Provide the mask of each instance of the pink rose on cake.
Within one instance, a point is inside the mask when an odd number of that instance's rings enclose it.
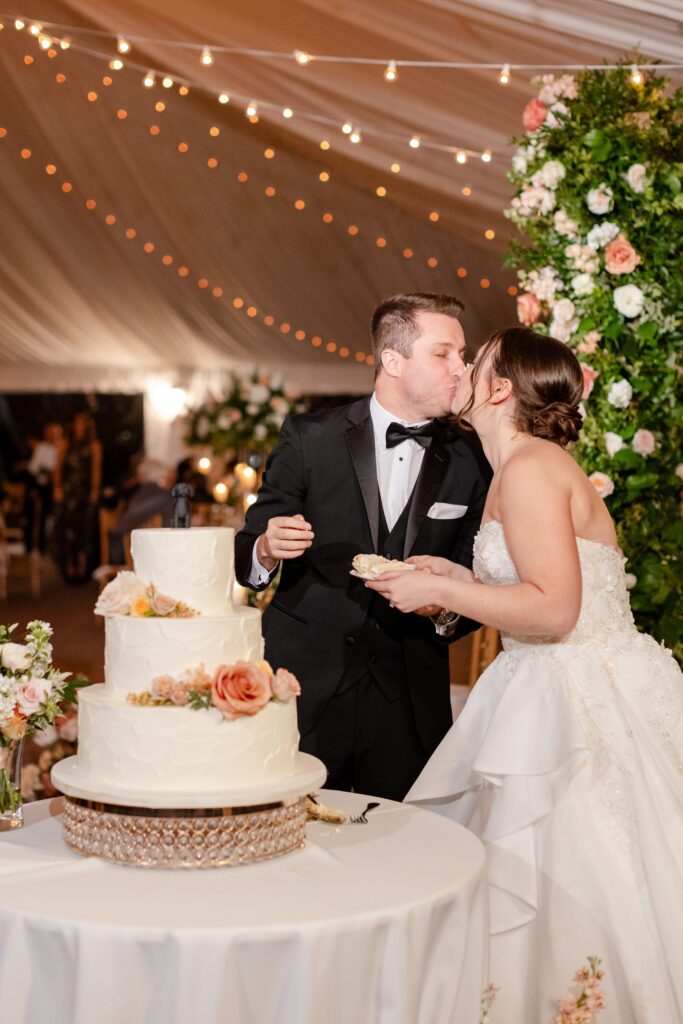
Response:
[[[224,716],[232,719],[246,715],[253,715],[262,709],[271,699],[271,683],[268,674],[255,664],[239,660],[235,665],[222,665],[217,668],[212,681],[212,703]]]
[[[104,588],[99,596],[94,610],[97,615],[130,615],[132,602],[145,597],[146,588],[144,583],[136,577],[134,573],[129,571],[122,571]]]
[[[155,698],[162,700],[170,700],[176,683],[175,679],[169,675],[163,675],[153,679],[152,684],[152,693]]]
[[[280,667],[276,672],[271,680],[271,686],[274,697],[278,700],[286,702],[301,694],[301,687],[296,677],[286,669]]]
[[[176,609],[178,602],[173,598],[155,591],[150,595],[150,606],[155,615],[163,617],[171,615]]]

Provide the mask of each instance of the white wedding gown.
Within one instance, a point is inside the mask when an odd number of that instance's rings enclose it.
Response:
[[[572,987],[572,976],[590,954],[602,958],[606,1004],[598,1016],[599,1024],[679,1024],[683,1019],[683,677],[670,652],[636,630],[630,609],[622,554],[617,548],[578,538],[583,588],[581,613],[574,631],[562,638],[502,635],[503,651],[480,678],[459,717],[405,799],[427,806],[471,828],[486,843],[491,913],[490,981],[501,987],[490,1018],[494,1024],[550,1024],[561,996]],[[499,521],[484,524],[475,543],[474,571],[483,583],[505,585],[519,582]]]

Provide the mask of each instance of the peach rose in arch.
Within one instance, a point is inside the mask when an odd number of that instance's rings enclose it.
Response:
[[[583,376],[584,386],[582,396],[582,400],[586,400],[590,395],[593,389],[595,380],[601,374],[586,363],[580,363]]]
[[[608,243],[604,250],[606,270],[613,275],[632,273],[642,260],[636,251],[624,235],[619,235]]]
[[[263,669],[249,662],[240,661],[233,665],[221,665],[215,671],[212,682],[212,704],[226,717],[232,719],[257,713],[270,701],[272,694],[270,677]]]
[[[539,300],[533,293],[526,292],[517,297],[517,313],[518,319],[524,326],[531,326],[537,322],[540,318],[541,312],[541,306]]]
[[[596,471],[589,476],[590,481],[596,489],[598,493],[603,499],[610,496],[614,491],[614,484],[610,477],[603,473]]]
[[[523,123],[525,131],[532,132],[536,130],[545,122],[547,114],[547,106],[540,100],[534,97],[526,106],[523,113]]]

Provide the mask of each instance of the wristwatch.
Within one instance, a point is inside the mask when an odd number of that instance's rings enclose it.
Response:
[[[457,623],[460,618],[460,614],[447,609],[442,609],[435,615],[429,617],[434,624],[437,635],[444,637],[450,636],[453,632]]]

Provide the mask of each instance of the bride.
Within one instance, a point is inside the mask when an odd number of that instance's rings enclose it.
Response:
[[[504,650],[480,678],[460,715],[406,798],[432,808],[475,831],[486,845],[491,909],[491,980],[501,988],[494,1019],[505,1024],[548,1024],[575,971],[590,954],[602,958],[605,1007],[598,1018],[606,1024],[678,1024],[683,1018],[683,677],[669,651],[635,629],[629,603],[622,555],[607,508],[566,448],[581,430],[582,371],[573,354],[560,342],[519,326],[492,335],[461,378],[452,411],[477,431],[494,474],[474,555],[474,575],[442,558],[413,557],[419,571],[392,574],[368,584],[405,613],[435,604],[500,629]]]

